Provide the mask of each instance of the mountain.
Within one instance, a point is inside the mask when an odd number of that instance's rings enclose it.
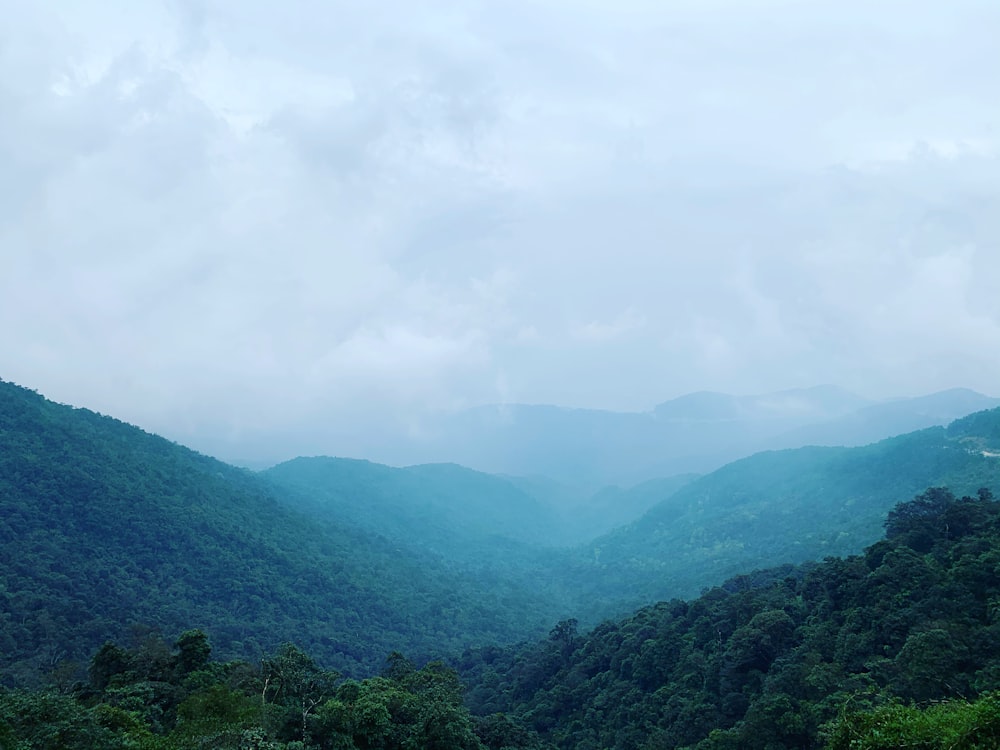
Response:
[[[298,458],[278,465],[260,473],[279,489],[279,496],[299,511],[318,518],[332,519],[438,556],[450,563],[477,569],[490,566],[523,568],[528,560],[540,568],[557,564],[557,558],[544,551],[585,542],[639,518],[653,505],[696,478],[695,474],[652,480],[627,490],[611,485],[591,495],[543,477],[503,477],[490,475],[453,464],[433,464],[396,468],[361,460],[326,457]]]
[[[856,448],[812,447],[760,453],[729,464],[674,491],[636,522],[596,540],[579,552],[576,583],[588,600],[645,602],[678,596],[692,596],[702,588],[751,569],[856,552],[879,538],[885,516],[895,503],[930,486],[947,485],[962,493],[1000,484],[1000,408],[967,416],[944,427],[934,427]]]
[[[559,515],[561,532],[565,537],[578,543],[587,542],[614,529],[628,524],[641,517],[654,506],[668,498],[681,488],[698,478],[698,474],[683,474],[659,479],[652,479],[631,487],[623,488],[616,485],[607,486],[586,498],[574,498],[574,502],[556,506]],[[539,490],[540,497],[549,498]]]
[[[560,748],[766,750],[773,748],[868,750],[895,748],[994,748],[1000,746],[1000,658],[997,607],[1000,602],[1000,504],[984,491],[960,499],[944,488],[935,488],[891,509],[885,537],[856,556],[753,572],[730,580],[689,601],[663,601],[581,633],[574,621],[559,622],[542,642],[505,648],[488,647],[465,652],[458,663],[467,685],[470,709],[484,716],[499,712],[523,723]],[[963,426],[951,434],[961,442]]]
[[[885,515],[895,503],[927,487],[946,484],[963,493],[1000,483],[1000,459],[991,455],[1000,409],[973,415],[944,428],[930,428],[857,448],[811,447],[758,453],[700,477],[683,476],[645,482],[630,488],[608,487],[584,498],[560,483],[542,478],[498,478],[451,465],[400,469],[340,459],[298,459],[264,473],[282,488],[298,510],[321,520],[335,518],[386,537],[402,549],[431,553],[457,568],[483,571],[521,587],[528,587],[587,624],[659,599],[692,595],[733,575],[757,568],[857,552],[880,536]],[[567,536],[583,528],[606,530],[610,518],[634,521],[564,552],[538,543]]]
[[[555,516],[545,505],[504,478],[489,475],[452,464],[430,465],[396,468],[364,461],[327,457],[298,458],[265,471],[261,475],[283,490],[281,495],[289,505],[314,517],[328,519],[385,537],[400,545],[410,545],[459,566],[477,568],[516,556],[535,556],[534,549],[549,546],[557,533]]]
[[[255,659],[282,640],[295,640],[341,671],[371,673],[393,649],[423,656],[442,652],[473,642],[508,642],[540,630],[562,611],[553,602],[487,572],[462,574],[436,556],[331,517],[322,521],[295,511],[267,480],[91,411],[56,404],[29,390],[0,381],[0,665],[9,679],[87,656],[107,638],[122,639],[131,626],[152,626],[169,633],[200,626],[210,631],[219,654]]]
[[[574,498],[575,487],[537,478],[519,480],[491,476],[450,464],[400,469],[341,459],[299,459],[258,475],[225,464],[108,417],[53,403],[33,392],[0,381],[0,612],[0,665],[10,676],[84,657],[107,638],[121,639],[131,627],[153,626],[169,633],[200,626],[210,632],[219,654],[255,658],[281,640],[294,640],[331,666],[350,673],[370,672],[390,651],[401,649],[420,658],[473,644],[518,641],[569,615],[587,623],[659,599],[688,595],[752,568],[855,552],[878,537],[885,515],[895,502],[931,485],[949,484],[961,493],[996,484],[1000,467],[1000,410],[978,413],[955,422],[859,448],[809,448],[758,454],[696,479],[675,477]],[[627,526],[574,549],[553,549],[564,518],[575,513],[584,527],[609,510],[625,519],[648,508],[648,513]]]
[[[483,406],[426,422],[418,437],[385,449],[391,462],[453,461],[488,473],[518,476],[543,476],[578,490],[580,496],[588,496],[608,485],[630,486],[650,479],[693,473],[708,473],[730,462],[763,450],[811,445],[863,445],[906,432],[947,423],[966,414],[1000,405],[1000,401],[962,388],[922,397],[874,402],[830,385],[744,397],[712,392],[692,393],[663,403],[646,412],[618,412],[518,404]]]
[[[658,405],[654,410],[657,417],[664,420],[704,422],[720,421],[729,422],[738,420],[821,421],[852,413],[871,404],[869,400],[834,386],[825,385],[806,389],[796,389],[762,395],[740,396],[706,391],[689,394]]]
[[[105,643],[93,656],[85,681],[72,683],[72,672],[58,668],[48,689],[0,689],[0,747],[72,750],[147,748],[162,750],[266,748],[445,748],[459,750],[577,750],[581,748],[740,750],[887,750],[893,748],[995,748],[1000,746],[1000,671],[998,607],[1000,600],[1000,505],[986,489],[959,499],[946,488],[932,488],[889,511],[885,538],[856,556],[757,571],[729,580],[694,599],[663,601],[583,633],[574,619],[557,622],[545,640],[504,647],[493,645],[466,650],[453,661],[465,677],[438,660],[419,667],[399,652],[391,654],[377,677],[343,680],[291,642],[250,662],[214,660],[207,633],[193,628],[168,641],[156,633],[140,633],[128,644]]]
[[[887,437],[945,424],[974,412],[1000,406],[1000,399],[991,398],[967,389],[952,389],[920,397],[894,400],[867,406],[833,420],[796,429],[777,437],[770,447],[775,448],[797,447],[803,445],[854,446],[872,443]]]

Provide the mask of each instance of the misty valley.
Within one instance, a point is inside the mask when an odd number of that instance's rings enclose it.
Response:
[[[582,413],[546,414],[546,439],[532,444],[531,466],[539,469],[552,445],[553,475],[488,473],[454,464],[389,465],[333,457],[299,457],[257,472],[229,465],[104,415],[51,402],[32,390],[0,381],[0,747],[7,748],[798,748],[996,747],[1000,738],[1000,606],[1000,411],[993,400],[964,390],[893,402],[828,408],[833,390],[815,389],[757,399],[699,395],[660,409],[628,440],[630,416]],[[565,444],[601,444],[605,427],[644,457],[629,462],[624,449],[573,483]],[[689,462],[672,450],[674,474],[656,476],[656,439],[691,432]],[[770,421],[778,397],[811,402],[812,425]],[[635,484],[600,484],[599,478],[637,472]],[[504,428],[515,442],[524,426],[513,420]],[[495,449],[505,436],[484,429]],[[900,423],[922,428],[897,435]],[[753,450],[762,440],[781,449]],[[600,430],[579,427],[596,417]]]
[[[212,0],[0,2],[0,750],[1000,750],[1000,4],[1000,0],[669,0],[312,1]]]

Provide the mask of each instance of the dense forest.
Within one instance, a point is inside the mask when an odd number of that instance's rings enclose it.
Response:
[[[956,420],[946,427],[934,427],[856,448],[809,447],[760,453],[735,462],[678,489],[633,523],[595,540],[578,551],[576,580],[591,600],[624,601],[636,606],[661,599],[693,596],[705,587],[752,569],[855,553],[880,538],[885,515],[902,498],[909,498],[930,486],[948,486],[958,494],[974,493],[979,487],[1000,485],[1000,410],[995,409]]]
[[[111,418],[54,403],[29,390],[0,381],[0,748],[68,747],[521,748],[756,748],[995,747],[1000,681],[1000,511],[991,491],[1000,487],[1000,410],[980,412],[954,422],[859,448],[806,448],[757,454],[702,477],[677,476],[626,488],[606,487],[581,506],[644,515],[581,546],[561,524],[572,501],[564,487],[541,478],[495,477],[450,464],[397,468],[331,458],[299,459],[259,473],[233,467]]]
[[[0,690],[0,749],[41,748],[47,750],[145,750],[321,748],[435,748],[461,750],[543,747],[537,736],[500,715],[474,719],[462,703],[463,688],[455,671],[436,661],[418,668],[399,653],[390,654],[380,675],[359,680],[343,679],[338,673],[323,669],[299,647],[286,642],[256,663],[210,661],[211,647],[203,630],[183,631],[172,644],[155,632],[135,632],[127,648],[108,642],[91,659],[87,681],[70,686],[58,681],[47,691]]]
[[[586,627],[656,600],[687,597],[745,570],[858,551],[877,538],[881,520],[893,503],[928,486],[948,485],[961,494],[999,483],[1000,461],[989,455],[998,446],[999,410],[862,448],[797,450],[759,454],[700,478],[687,476],[647,482],[634,488],[606,488],[580,507],[649,513],[623,528],[582,546],[554,547],[542,541],[559,539],[559,524],[571,502],[559,485],[541,480],[495,477],[450,465],[395,469],[359,461],[302,458],[260,474],[230,466],[108,417],[57,404],[16,385],[0,382],[0,603],[7,616],[0,621],[0,664],[5,682],[22,683],[65,661],[82,663],[106,638],[123,639],[130,624],[150,625],[167,632],[210,627],[217,652],[225,658],[251,659],[289,639],[348,676],[370,675],[392,649],[418,660],[440,657],[474,645],[505,644],[544,635],[554,622],[575,617]]]
[[[603,623],[582,635],[572,620],[559,623],[547,640],[526,648],[487,648],[465,653],[459,668],[470,686],[469,703],[475,713],[504,712],[517,717],[561,748],[815,748],[871,721],[847,716],[855,712],[944,699],[973,699],[1000,687],[1000,505],[987,489],[957,500],[947,489],[934,488],[890,511],[885,538],[859,555],[741,575],[691,601],[671,600],[647,607],[622,620]],[[993,713],[994,741],[1000,737],[1000,714]],[[854,745],[844,742],[833,747],[899,747],[908,745]],[[840,717],[847,725],[828,724]]]
[[[81,662],[107,638],[123,639],[130,624],[151,625],[168,632],[209,626],[222,656],[254,658],[285,640],[293,640],[346,674],[367,674],[378,668],[386,653],[400,648],[419,659],[476,643],[507,642],[545,632],[546,624],[564,613],[549,600],[485,572],[473,577],[453,571],[436,557],[346,524],[323,523],[288,509],[261,478],[94,412],[57,405],[26,389],[0,383],[0,665],[6,682],[29,682],[35,674],[65,662]]]
[[[934,488],[893,509],[886,522],[886,538],[856,556],[738,576],[692,601],[665,601],[581,634],[574,620],[559,621],[545,641],[515,647],[468,650],[456,660],[461,674],[437,660],[419,668],[399,652],[390,653],[380,674],[356,681],[322,668],[302,649],[288,642],[255,662],[213,662],[208,638],[202,630],[185,630],[171,644],[157,632],[134,627],[128,646],[107,642],[91,658],[86,680],[74,682],[72,670],[53,670],[46,690],[0,689],[0,748],[26,748],[389,748],[459,750],[535,748],[695,748],[699,750],[803,748],[870,750],[896,748],[996,748],[1000,742],[1000,507],[988,489],[959,499],[945,488]]]

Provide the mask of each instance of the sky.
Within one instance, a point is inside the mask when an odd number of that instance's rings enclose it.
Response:
[[[488,403],[535,403],[640,411],[687,392],[709,389],[747,395],[830,382],[872,398],[917,394],[959,386],[1000,395],[1000,4],[992,0],[543,0],[384,2],[223,0],[101,0],[34,3],[0,2],[0,378],[36,389],[52,399],[104,412],[227,459],[268,436],[302,435],[308,451],[347,454],[361,434],[418,433],[433,415]]]

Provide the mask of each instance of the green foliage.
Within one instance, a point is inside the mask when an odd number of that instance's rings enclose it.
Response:
[[[148,642],[126,648],[107,643],[92,660],[99,663],[112,653],[122,667],[105,680],[103,675],[73,696],[42,692],[0,690],[0,748],[4,750],[100,748],[127,750],[354,750],[374,747],[410,750],[545,750],[537,735],[504,717],[475,722],[462,702],[462,687],[456,672],[437,661],[418,668],[397,652],[390,656],[383,676],[341,682],[336,674],[320,668],[309,655],[293,644],[285,643],[255,666],[242,662],[204,662],[196,673],[179,669],[167,673],[167,681],[155,691],[139,665],[145,661]],[[200,631],[186,631],[177,640],[180,650],[174,660],[184,662],[185,644],[204,642]]]
[[[869,548],[863,555],[737,577],[689,602],[674,600],[644,608],[619,622],[604,622],[588,634],[574,635],[567,624],[558,625],[547,640],[520,648],[489,648],[466,651],[460,664],[473,712],[485,716],[503,711],[561,748],[677,748],[761,750],[821,747],[824,725],[844,714],[843,704],[861,713],[838,730],[842,733],[867,727],[868,713],[891,699],[923,702],[974,696],[1000,685],[1000,506],[987,491],[959,499],[943,488],[919,494],[912,509],[898,505],[894,519],[917,519],[919,541],[907,529]],[[987,717],[993,697],[980,709]],[[974,730],[988,739],[983,724]]]
[[[896,750],[901,747],[918,750],[993,750],[1000,746],[1000,693],[992,692],[971,703],[963,700],[952,700],[931,704],[923,708],[894,702],[869,711],[844,713],[831,726],[826,746],[827,750]]]
[[[395,470],[362,462],[302,461],[274,469],[265,480],[104,416],[55,404],[25,389],[0,382],[0,609],[0,666],[5,684],[71,686],[85,658],[107,640],[124,641],[130,622],[173,633],[196,626],[209,631],[222,658],[253,658],[288,638],[347,675],[370,675],[386,652],[399,648],[424,660],[485,643],[509,643],[544,634],[550,624],[574,615],[585,626],[649,601],[689,595],[752,568],[857,551],[874,538],[894,499],[952,478],[958,490],[997,479],[1000,463],[990,450],[1000,410],[971,418],[951,430],[929,430],[860,449],[810,449],[758,455],[677,489],[680,482],[654,482],[621,495],[641,494],[644,508],[658,495],[664,500],[636,525],[574,552],[543,550],[528,543],[545,535],[547,515],[530,496],[504,480],[448,465]],[[163,669],[198,672],[199,650],[192,640],[180,662],[151,663],[149,682],[163,683]],[[93,676],[99,682],[113,677],[116,655],[108,653]]]
[[[633,524],[594,541],[578,553],[570,578],[590,608],[575,611],[591,613],[600,601],[620,608],[624,601],[635,607],[659,599],[694,596],[705,588],[754,569],[856,553],[881,538],[887,514],[900,499],[912,497],[930,486],[948,485],[957,493],[972,493],[979,487],[1000,486],[1000,451],[983,451],[1000,431],[1000,408],[957,421],[951,428],[931,428],[858,448],[807,448],[761,453],[732,463],[677,490]]]
[[[0,739],[4,743],[0,748],[15,750],[91,750],[95,748],[107,748],[113,750],[127,747],[113,729],[103,725],[102,720],[106,717],[99,711],[90,711],[71,697],[48,692],[8,691],[0,689]]]
[[[95,412],[55,404],[26,389],[0,382],[0,613],[0,666],[5,684],[42,684],[57,672],[65,683],[68,663],[81,663],[106,640],[124,641],[130,623],[144,623],[163,631],[178,632],[195,625],[211,631],[214,645],[222,656],[252,658],[290,638],[345,673],[370,674],[389,650],[401,648],[422,657],[460,650],[471,643],[508,642],[541,633],[562,611],[548,600],[496,575],[462,572],[427,550],[403,549],[391,540],[331,518],[321,522],[290,509],[272,483]],[[195,638],[180,645],[181,662],[161,666],[196,672],[205,650]],[[96,666],[95,681],[108,680],[121,666],[110,651]]]
[[[896,726],[970,727],[963,741],[989,743],[991,698],[976,698],[1000,686],[1000,507],[986,490],[964,498],[938,486],[893,509],[901,488],[952,478],[961,492],[997,479],[997,411],[855,451],[813,449],[756,456],[686,486],[637,524],[563,565],[557,556],[530,557],[518,543],[491,549],[484,535],[457,521],[438,538],[463,537],[452,547],[433,548],[405,540],[406,524],[426,541],[435,537],[412,517],[401,527],[360,509],[348,523],[280,491],[277,485],[99,415],[55,405],[26,390],[0,383],[0,662],[7,685],[48,684],[47,690],[0,690],[0,747],[215,748],[538,748],[549,742],[563,748],[818,748],[824,727],[853,741]],[[672,598],[581,634],[580,623],[562,614],[575,601],[584,624],[628,598],[694,590],[754,565],[860,549],[885,519],[887,538],[853,557],[742,574],[688,602]],[[379,677],[370,677],[386,652],[402,648],[423,663],[433,655],[545,631],[550,637],[523,647],[483,646],[465,650],[461,665],[477,720],[469,716],[456,674],[436,661],[419,667],[395,652]],[[456,471],[448,467],[389,480],[379,493],[403,493]],[[430,504],[453,503],[486,480],[464,474],[456,494],[425,499]],[[521,585],[544,577],[549,583],[529,595]],[[503,510],[490,507],[491,524],[510,523]],[[222,657],[244,660],[213,662],[208,632]],[[947,711],[927,702],[962,698]],[[503,496],[483,489],[486,505]],[[85,681],[79,664],[92,652]],[[344,681],[326,663],[355,678]]]

